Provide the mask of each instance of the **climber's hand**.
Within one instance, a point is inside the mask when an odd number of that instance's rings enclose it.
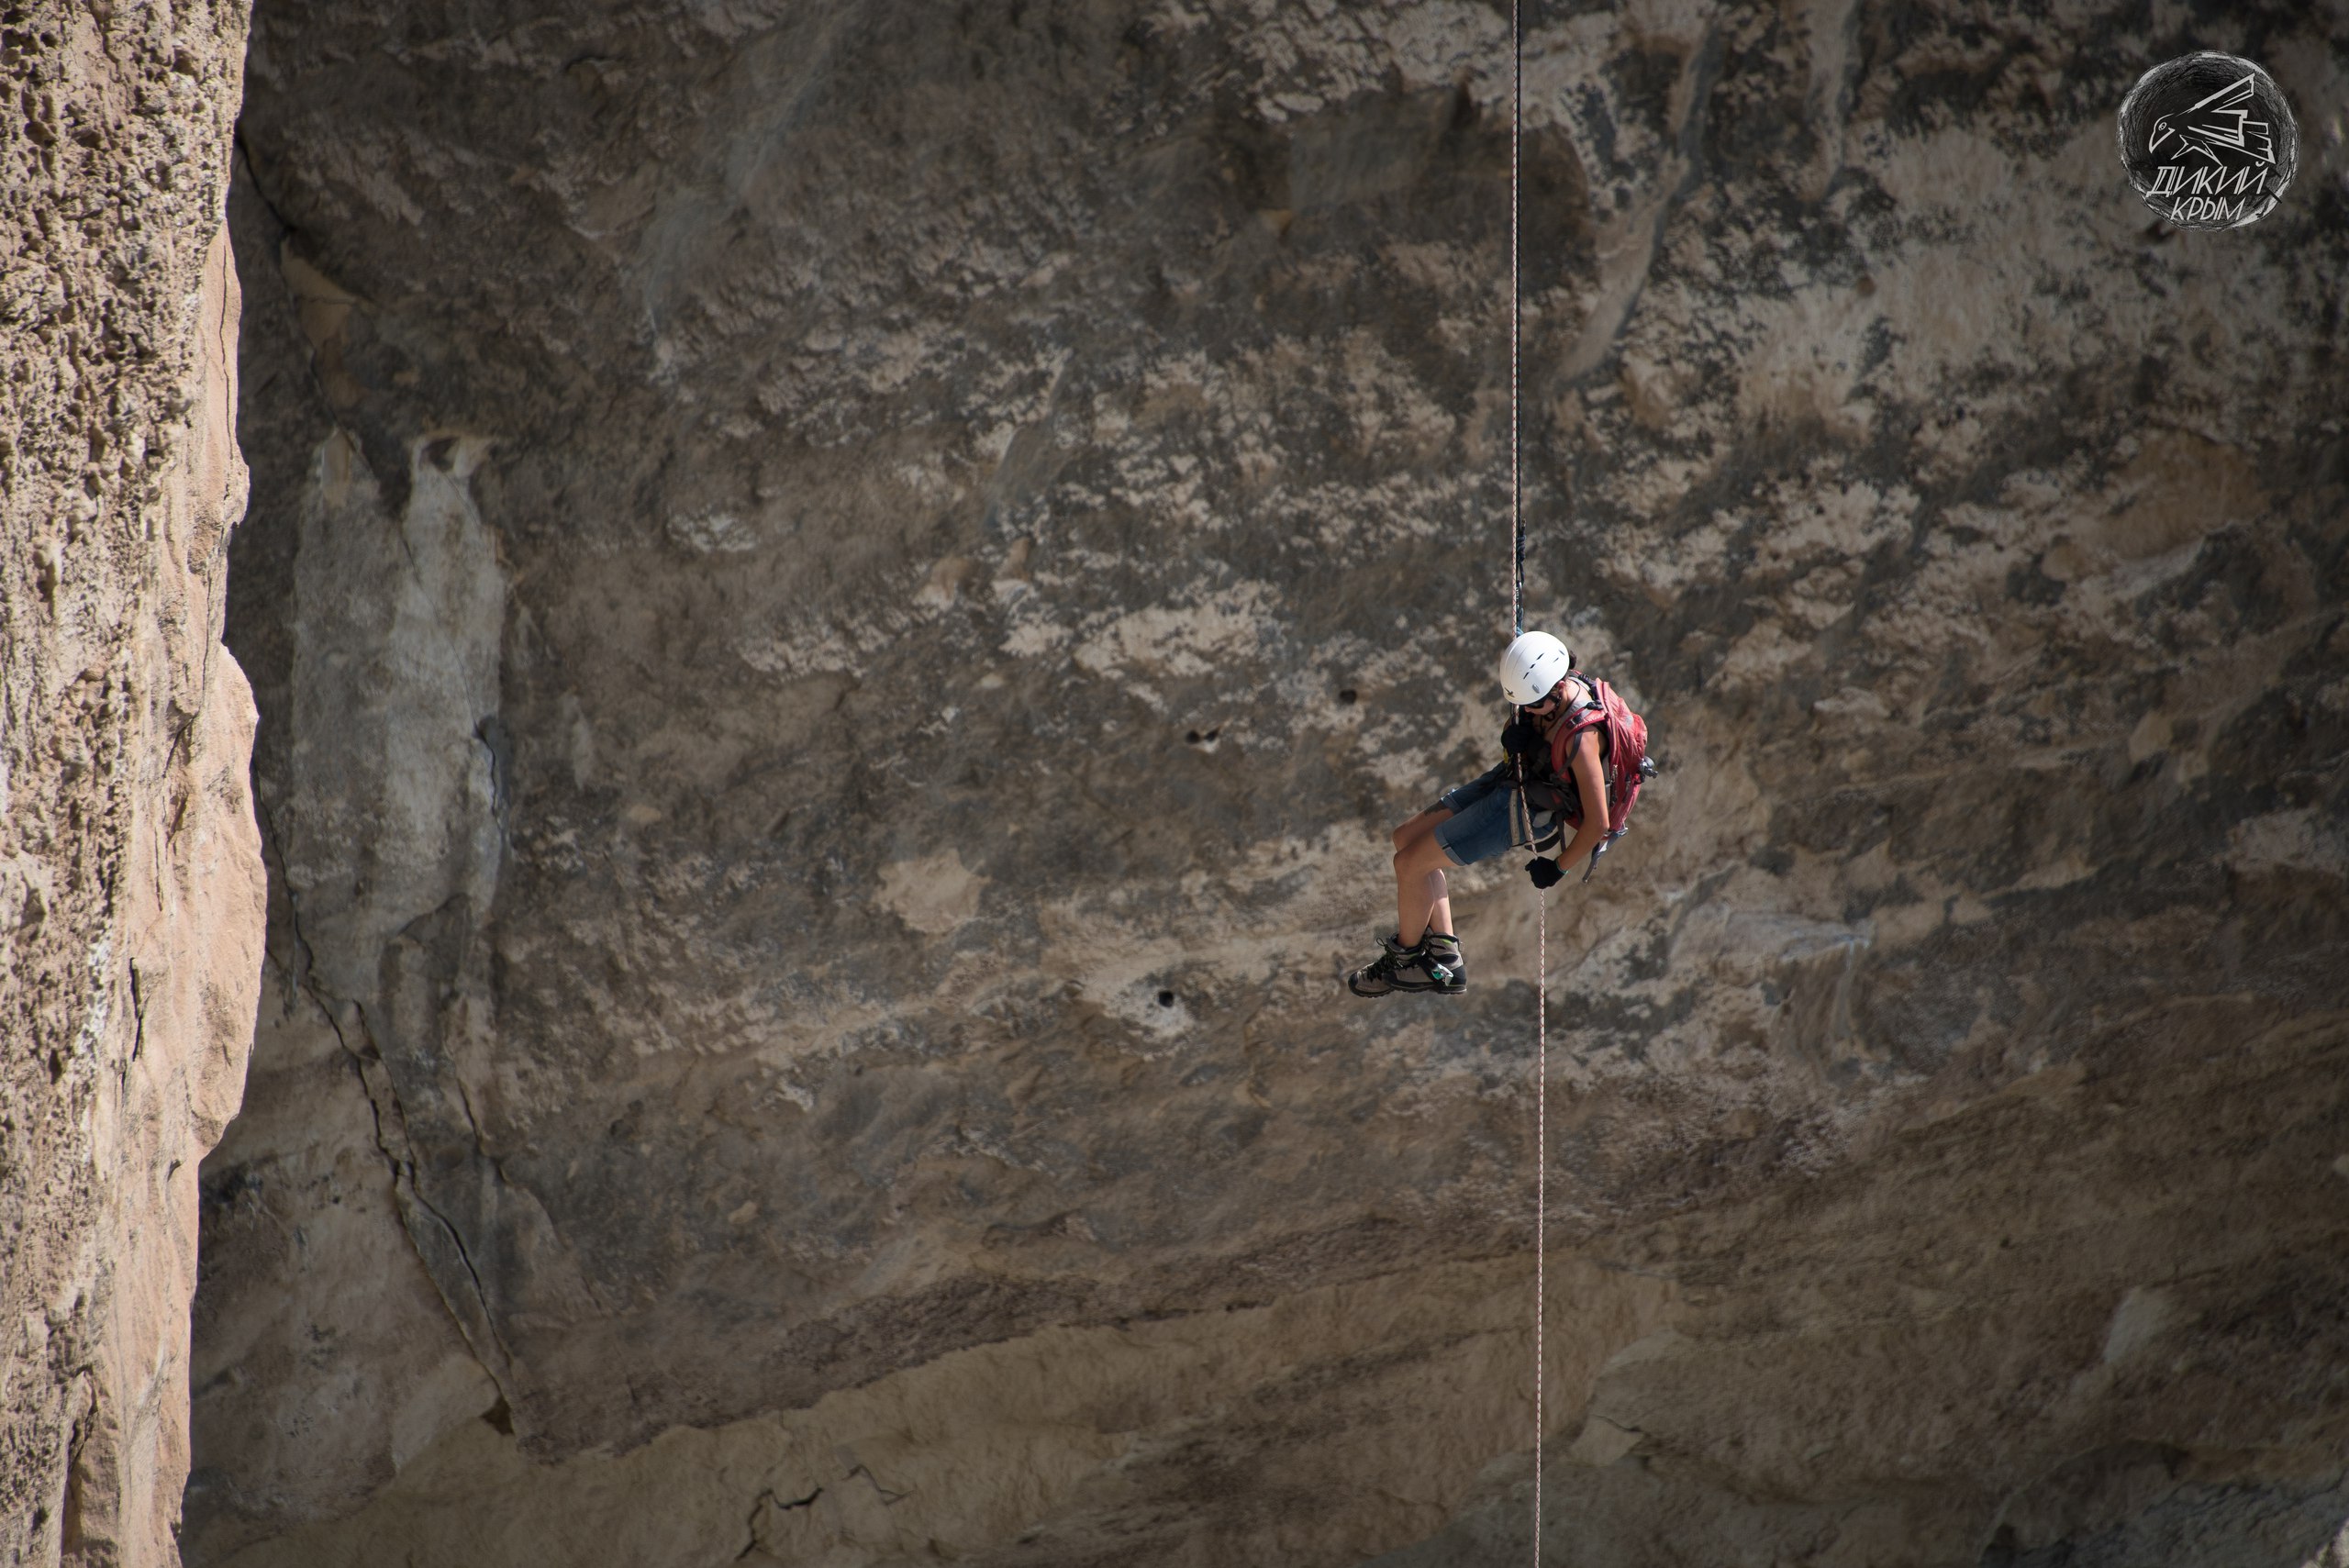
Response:
[[[1546,747],[1547,741],[1537,721],[1530,717],[1520,717],[1506,725],[1501,735],[1501,744],[1505,754],[1511,756],[1531,756],[1538,754]]]
[[[1556,884],[1563,879],[1564,873],[1558,861],[1552,858],[1537,858],[1528,862],[1525,869],[1530,879],[1537,888],[1546,889]]]

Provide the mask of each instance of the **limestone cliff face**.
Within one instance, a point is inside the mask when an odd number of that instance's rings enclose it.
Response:
[[[255,711],[243,676],[220,642],[228,532],[243,510],[247,476],[234,442],[239,291],[223,220],[247,17],[240,4],[112,8],[33,3],[0,17],[0,73],[8,104],[0,140],[0,1556],[11,1563],[170,1564],[187,1465],[188,1308],[195,1280],[197,1164],[237,1109],[260,984],[265,886],[247,772]]]
[[[230,639],[255,676],[274,913],[250,1107],[208,1164],[189,1556],[202,1562],[1444,1562],[1517,1559],[1530,1508],[1535,906],[1513,859],[1454,879],[1475,986],[1461,1003],[1355,1004],[1337,982],[1391,921],[1386,828],[1489,760],[1507,595],[1508,24],[1489,6],[750,5],[604,11],[265,6],[256,21],[233,227],[248,295],[241,425],[258,499],[238,546]],[[1703,5],[1528,14],[1524,163],[1529,621],[1558,628],[1651,715],[1666,772],[1598,880],[1551,902],[1548,1481],[1561,1563],[2141,1561],[2190,1536],[2198,1562],[2308,1558],[2343,1518],[2348,867],[2340,284],[2345,18],[2278,4],[2195,22],[1995,4],[1960,14]],[[2205,43],[2264,59],[2312,128],[2300,188],[2257,228],[2219,237],[2154,228],[2113,156],[2110,115],[2139,70]]]

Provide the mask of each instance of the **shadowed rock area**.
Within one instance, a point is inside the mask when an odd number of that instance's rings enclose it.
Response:
[[[543,9],[264,3],[255,20],[230,220],[246,295],[240,425],[255,500],[235,546],[228,633],[263,712],[253,767],[271,867],[268,973],[246,1109],[204,1169],[190,1563],[1473,1564],[1531,1555],[1536,1008],[1548,1009],[1544,1560],[1563,1564],[2336,1564],[2349,1552],[2349,492],[2342,430],[2349,11],[1665,6],[1526,13],[1522,163],[1527,608],[1648,713],[1664,772],[1598,878],[1537,906],[1513,857],[1453,877],[1472,991],[1364,1004],[1341,985],[1393,919],[1387,828],[1492,759],[1508,598],[1510,39],[1507,11],[1475,5],[766,4]],[[2111,117],[2143,69],[2196,46],[2261,59],[2302,115],[2300,183],[2255,228],[2172,234],[2130,192]]]

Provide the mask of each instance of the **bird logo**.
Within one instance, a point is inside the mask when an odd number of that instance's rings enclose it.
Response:
[[[2254,80],[2247,74],[2182,110],[2156,119],[2147,143],[2147,151],[2179,157],[2198,156],[2223,168],[2237,168],[2251,163],[2272,164],[2276,159],[2269,121],[2253,118]],[[2174,154],[2169,148],[2174,141],[2179,148]]]
[[[2242,228],[2271,213],[2291,183],[2299,163],[2299,131],[2291,106],[2274,79],[2253,61],[2213,50],[2200,50],[2155,66],[2142,76],[2121,103],[2116,123],[2121,162],[2137,194],[2160,220],[2152,234],[2184,228],[2213,230]]]

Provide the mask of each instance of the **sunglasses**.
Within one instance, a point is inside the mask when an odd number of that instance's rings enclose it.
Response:
[[[1525,705],[1525,710],[1529,712],[1543,712],[1563,701],[1562,682],[1536,702]]]

